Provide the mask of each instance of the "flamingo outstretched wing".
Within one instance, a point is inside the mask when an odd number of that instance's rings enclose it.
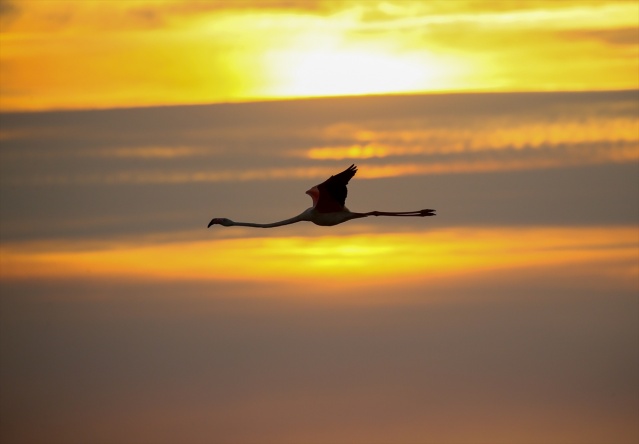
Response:
[[[357,172],[357,167],[353,164],[341,173],[334,175],[321,184],[317,186],[319,193],[319,199],[315,207],[317,211],[324,213],[325,212],[330,212],[341,211],[344,207],[347,194],[347,185],[350,180]]]

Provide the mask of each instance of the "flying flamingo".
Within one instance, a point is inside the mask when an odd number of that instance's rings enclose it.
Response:
[[[354,164],[339,174],[332,176],[324,182],[311,188],[306,193],[313,199],[313,206],[297,216],[288,219],[268,224],[236,222],[226,218],[213,218],[207,227],[218,224],[224,226],[239,226],[263,228],[272,228],[304,221],[309,221],[321,226],[333,226],[354,219],[372,216],[392,216],[407,217],[411,216],[422,217],[435,215],[435,210],[429,209],[405,212],[385,212],[375,211],[364,213],[358,213],[352,212],[345,207],[345,200],[347,196],[347,185],[349,181],[356,173],[358,168]]]

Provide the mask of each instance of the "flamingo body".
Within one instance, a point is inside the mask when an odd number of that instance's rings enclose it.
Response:
[[[341,210],[332,212],[324,212],[320,211],[315,208],[310,208],[305,211],[309,218],[308,220],[316,225],[323,226],[334,226],[352,219],[360,217],[357,213],[350,212],[345,206]]]
[[[215,218],[207,225],[238,226],[265,228],[271,228],[304,221],[308,221],[320,226],[334,226],[353,219],[374,216],[422,217],[435,215],[435,210],[431,209],[403,212],[385,212],[375,211],[364,213],[351,212],[345,205],[347,194],[347,184],[356,173],[358,168],[354,165],[351,166],[339,174],[332,176],[324,182],[311,188],[306,193],[313,199],[313,207],[309,208],[297,216],[282,221],[264,224],[256,223],[236,222],[226,218]]]

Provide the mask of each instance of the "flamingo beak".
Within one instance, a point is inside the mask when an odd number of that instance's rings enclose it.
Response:
[[[211,220],[208,225],[207,228],[211,227],[210,226],[215,224],[218,223],[216,218],[215,218]]]

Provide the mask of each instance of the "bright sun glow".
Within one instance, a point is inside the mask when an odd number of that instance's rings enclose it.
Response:
[[[276,65],[280,75],[278,77],[286,80],[275,89],[274,93],[289,96],[324,96],[329,95],[362,94],[415,91],[427,85],[434,90],[445,88],[441,63],[437,64],[429,54],[423,53],[418,57],[407,55],[395,55],[380,49],[334,48],[305,48],[286,52],[281,55],[281,62]]]

